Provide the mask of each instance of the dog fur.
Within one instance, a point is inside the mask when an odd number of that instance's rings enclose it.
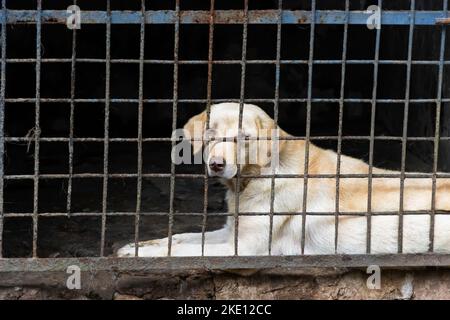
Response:
[[[340,214],[338,218],[337,246],[335,248],[335,215],[325,215],[336,211],[336,178],[318,178],[310,177],[307,181],[306,211],[315,215],[306,215],[304,254],[365,254],[367,246],[368,217]],[[204,147],[208,149],[208,161],[228,147],[232,151],[226,160],[225,169],[219,176],[228,189],[226,196],[229,213],[235,213],[236,197],[239,197],[239,212],[266,213],[258,216],[240,215],[238,221],[238,255],[267,255],[269,251],[271,178],[240,178],[239,190],[236,189],[236,167],[231,158],[236,156],[236,142],[227,141]],[[297,255],[301,253],[304,178],[283,178],[275,177],[271,255]],[[371,212],[392,214],[372,215],[370,219],[370,233],[371,253],[397,253],[399,236],[400,179],[373,177],[372,182]],[[404,182],[403,253],[428,252],[430,243],[430,227],[431,219],[429,214],[408,214],[408,211],[432,210],[432,178],[406,178]],[[353,178],[341,177],[339,181],[339,213],[366,213],[368,204],[368,178]],[[273,171],[280,175],[304,174],[306,141],[302,140],[279,140],[279,165]],[[231,215],[222,229],[205,233],[204,256],[227,256],[235,254],[235,220]],[[231,132],[237,137],[239,124],[239,103],[222,103],[211,106],[210,126],[218,136]],[[308,173],[312,175],[336,175],[338,158],[335,152],[322,149],[310,143],[309,150]],[[255,105],[245,104],[243,110],[242,127],[246,135],[257,136],[269,129],[276,129],[274,121],[261,109]],[[171,256],[197,256],[201,254],[202,233],[187,233],[173,235]],[[450,215],[436,213],[434,224],[434,252],[441,253],[450,251]],[[450,179],[436,178],[435,210],[441,211],[450,210]],[[139,242],[139,256],[166,256],[168,251],[168,238]],[[341,155],[341,174],[357,174],[368,175],[369,167],[364,161]],[[256,164],[241,164],[241,174],[259,175],[262,169],[267,169],[267,158]],[[191,137],[200,138],[194,131],[194,122],[200,122],[206,128],[207,112],[203,112],[189,120],[184,129]],[[135,256],[134,244],[129,244],[118,250],[118,256]],[[373,174],[397,174],[400,172],[373,168]],[[280,137],[292,137],[287,133],[279,129]],[[202,145],[194,142],[194,151],[200,151]],[[298,215],[277,215],[277,213],[298,213]]]

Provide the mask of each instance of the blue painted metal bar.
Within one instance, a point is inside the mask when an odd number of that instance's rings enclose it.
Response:
[[[414,19],[416,25],[433,25],[441,23],[449,18],[445,11],[416,11],[413,17],[410,11],[383,11],[381,18],[383,25],[410,25],[411,20]],[[8,24],[23,23],[36,23],[38,14],[36,10],[8,10],[0,13],[0,23],[6,18]],[[278,10],[249,10],[248,15],[248,24],[277,24],[279,16]],[[163,11],[145,11],[145,24],[174,24],[177,20],[177,13],[173,9]],[[316,10],[315,24],[345,24],[347,15],[346,11],[324,10]],[[243,10],[216,10],[215,15],[215,24],[243,24],[245,19]],[[140,24],[142,19],[142,11],[111,11],[111,24]],[[311,11],[302,11],[282,10],[282,24],[309,24],[313,21]],[[210,11],[180,11],[180,24],[209,24]],[[108,20],[107,11],[81,11],[81,24],[106,24]],[[64,10],[42,10],[42,23],[65,23],[69,14]],[[348,18],[348,24],[365,25],[369,16],[366,11],[350,11]]]

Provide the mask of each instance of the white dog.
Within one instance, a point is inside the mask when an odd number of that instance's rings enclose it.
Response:
[[[230,214],[235,212],[236,197],[239,197],[239,213],[264,213],[260,215],[238,215],[238,255],[267,255],[269,251],[269,234],[272,220],[271,255],[296,255],[301,254],[304,178],[286,178],[279,175],[305,174],[305,140],[289,140],[290,135],[275,126],[274,121],[261,109],[254,105],[244,104],[241,129],[246,137],[262,137],[269,142],[267,130],[279,129],[279,136],[286,138],[279,141],[278,165],[273,168],[277,176],[274,180],[273,219],[269,215],[271,208],[271,178],[240,177],[239,191],[236,186],[238,144],[235,138],[231,141],[220,140],[211,142],[204,146],[207,151],[208,172],[212,176],[218,176],[228,188],[226,197]],[[330,178],[337,171],[337,153],[322,149],[310,144],[308,174],[312,175],[307,181],[307,195],[304,243],[304,254],[331,254],[335,253],[358,254],[366,253],[368,221],[366,216],[349,215],[344,213],[363,213],[367,211],[369,166],[362,161],[345,156],[341,156],[341,174],[347,176],[340,179],[338,230],[336,248],[335,237],[335,217],[332,213],[336,211],[336,178]],[[400,187],[400,179],[375,176],[372,180],[372,192],[371,211],[385,214],[371,215],[371,253],[396,253],[398,249],[399,229]],[[430,242],[430,214],[411,214],[411,211],[432,210],[432,178],[405,178],[404,186],[403,249],[404,253],[428,252]],[[239,130],[239,103],[223,103],[211,106],[209,136],[237,138]],[[222,229],[205,233],[204,256],[226,256],[235,254],[235,221],[232,215]],[[197,256],[202,254],[202,233],[186,233],[173,235],[171,256]],[[436,214],[434,228],[434,252],[450,252],[450,215]],[[260,175],[262,171],[268,172],[274,156],[270,148],[261,153],[257,162],[240,164],[241,175]],[[168,238],[139,242],[139,256],[166,256],[168,252]],[[437,178],[435,210],[450,210],[450,179]],[[207,116],[205,111],[188,121],[184,128],[188,136],[197,139],[204,139]],[[128,244],[117,251],[118,256],[135,256],[135,244]],[[373,168],[373,174],[398,174],[398,172]],[[243,151],[247,156],[251,150],[248,138]],[[194,152],[199,152],[202,147],[201,143],[194,143]],[[194,130],[198,122],[201,126],[200,134]],[[314,175],[329,175],[325,177],[314,177]],[[361,175],[349,178],[349,174]],[[285,213],[299,213],[294,215]]]

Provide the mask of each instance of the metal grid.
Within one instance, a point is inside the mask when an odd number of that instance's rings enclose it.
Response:
[[[215,10],[214,0],[211,0],[210,11],[180,11],[180,0],[176,0],[175,10],[161,11],[147,11],[143,0],[140,11],[127,12],[113,11],[108,0],[106,11],[83,12],[82,24],[106,24],[106,59],[77,58],[76,30],[73,30],[71,58],[52,59],[42,58],[41,29],[43,23],[66,23],[67,13],[62,10],[42,10],[42,0],[37,0],[37,10],[7,10],[6,0],[2,0],[1,21],[0,144],[0,154],[4,155],[4,147],[6,142],[26,142],[34,144],[34,174],[8,175],[4,174],[4,159],[0,156],[0,271],[59,270],[69,263],[76,263],[85,268],[136,270],[171,268],[247,268],[312,266],[317,267],[344,266],[365,266],[372,263],[388,266],[450,265],[450,255],[434,254],[434,215],[449,213],[435,209],[436,183],[437,178],[450,177],[450,173],[437,173],[439,141],[450,141],[450,137],[440,137],[440,120],[443,103],[450,102],[450,98],[443,98],[443,86],[444,66],[450,65],[450,61],[445,60],[446,30],[448,23],[448,0],[443,0],[442,11],[416,11],[415,0],[410,0],[410,11],[382,11],[381,24],[386,25],[409,25],[408,56],[406,60],[380,60],[380,29],[376,30],[376,45],[373,59],[347,60],[348,30],[350,24],[366,24],[367,14],[360,11],[350,11],[349,0],[345,0],[345,11],[316,10],[316,0],[311,0],[311,11],[284,10],[282,0],[278,0],[278,10],[248,10],[248,0],[244,0],[244,10]],[[144,103],[155,102],[171,103],[173,115],[172,129],[176,129],[177,109],[179,103],[206,103],[208,127],[211,104],[233,100],[240,104],[239,127],[242,128],[242,114],[244,103],[273,103],[274,119],[278,124],[279,103],[284,102],[306,102],[307,111],[305,136],[279,139],[302,139],[306,140],[304,175],[290,175],[273,174],[253,176],[241,174],[239,164],[236,182],[239,186],[239,178],[271,178],[271,204],[269,213],[239,212],[239,197],[236,197],[236,214],[208,213],[208,178],[206,164],[204,174],[178,174],[172,162],[170,173],[143,173],[142,146],[144,142],[171,142],[173,147],[178,140],[170,138],[144,138],[142,132]],[[227,259],[206,257],[184,258],[179,257],[122,259],[105,257],[105,242],[106,222],[109,216],[134,216],[135,244],[140,240],[139,225],[141,216],[168,216],[168,256],[171,254],[174,212],[174,191],[176,178],[204,179],[204,200],[203,213],[176,213],[176,215],[202,216],[202,256],[204,251],[207,216],[235,216],[235,256]],[[417,255],[404,254],[394,255],[346,255],[304,256],[306,218],[315,215],[335,216],[335,251],[337,248],[339,215],[367,217],[367,254],[371,252],[370,234],[371,217],[377,215],[399,215],[398,252],[403,253],[403,217],[407,214],[422,214],[431,216],[429,253]],[[55,258],[37,259],[39,219],[59,216],[101,216],[101,237],[100,258]],[[269,256],[271,255],[273,220],[275,215],[302,215],[301,257],[237,257],[239,216],[252,215],[268,215],[270,219]],[[2,239],[4,218],[31,217],[33,222],[32,259],[2,258]],[[91,63],[104,63],[106,68],[105,98],[75,99],[75,69],[78,62]],[[12,59],[6,57],[6,25],[19,23],[36,24],[36,59]],[[277,24],[276,60],[247,60],[247,37],[249,24]],[[144,59],[145,24],[174,24],[174,46],[173,59],[167,60]],[[208,60],[179,60],[179,36],[180,24],[208,24]],[[77,103],[104,103],[104,138],[74,138],[74,111]],[[70,98],[41,98],[41,63],[71,63]],[[4,121],[5,103],[17,103],[26,102],[35,104],[35,128],[32,137],[6,137],[4,133]],[[36,85],[34,98],[5,98],[6,72],[7,63],[29,63],[35,65]],[[213,60],[214,24],[243,24],[241,60]],[[73,178],[102,178],[102,212],[72,212],[72,182]],[[40,137],[40,105],[44,103],[70,103],[70,137]],[[309,55],[307,60],[281,60],[281,28],[283,24],[310,24]],[[169,99],[144,99],[144,64],[173,64],[173,97]],[[341,60],[314,60],[315,28],[316,24],[342,24],[344,28]],[[250,64],[264,64],[275,65],[274,99],[245,99],[246,66]],[[112,24],[140,24],[140,40],[139,59],[111,59],[111,28]],[[183,64],[208,65],[206,99],[179,99],[178,94],[178,66]],[[303,212],[273,212],[275,178],[303,178]],[[111,99],[111,65],[116,63],[139,64],[139,91],[137,99]],[[136,207],[135,212],[107,212],[108,178],[137,178]],[[339,182],[340,178],[369,178],[367,212],[343,212],[339,210]],[[109,133],[111,103],[126,103],[138,104],[138,138],[110,138]],[[381,99],[377,98],[378,70],[379,65],[406,65],[407,73],[405,99]],[[309,178],[336,178],[336,206],[333,212],[308,212],[306,205]],[[214,65],[241,65],[240,99],[212,99],[212,77]],[[308,174],[309,144],[316,139],[337,141],[337,174]],[[5,180],[33,180],[33,212],[4,213],[3,204],[4,184]],[[38,212],[39,182],[44,179],[68,179],[67,212]],[[142,212],[142,178],[170,178],[170,201],[169,212]],[[371,195],[373,178],[400,178],[400,210],[393,212],[373,212]],[[344,98],[346,66],[353,64],[374,66],[372,99]],[[376,174],[372,173],[374,145],[377,140],[398,141],[402,143],[401,174]],[[412,60],[414,27],[418,25],[437,25],[441,32],[439,60]],[[40,142],[63,142],[69,145],[69,174],[41,174],[39,160]],[[100,142],[104,144],[103,173],[73,173],[74,142]],[[346,140],[369,141],[369,174],[341,174],[342,143]],[[280,98],[280,67],[284,64],[306,65],[308,69],[307,98]],[[410,103],[436,104],[435,137],[409,137],[407,122]],[[314,65],[341,65],[340,98],[314,98],[312,88]],[[108,172],[109,142],[136,142],[138,147],[137,173],[117,174]],[[404,211],[404,183],[406,178],[432,178],[432,210]],[[339,103],[339,123],[337,136],[311,136],[311,111],[313,103]],[[375,136],[376,108],[379,103],[404,104],[403,136]],[[436,65],[439,70],[436,98],[410,99],[411,69],[413,65]],[[370,135],[366,136],[344,136],[342,126],[345,103],[367,103],[371,105]],[[405,173],[406,144],[411,141],[429,141],[434,143],[433,173]],[[382,0],[378,0],[378,6],[382,8]],[[140,248],[136,245],[136,256]]]

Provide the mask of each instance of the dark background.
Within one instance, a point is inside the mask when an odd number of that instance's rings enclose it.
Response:
[[[99,254],[101,217],[40,217],[39,222],[38,252],[40,256],[91,256]],[[75,98],[105,98],[105,63],[88,63],[76,62]],[[65,63],[41,63],[41,98],[70,98],[71,62]],[[31,251],[32,221],[29,217],[4,219],[4,252],[6,256],[29,256]],[[173,99],[173,64],[146,64],[144,68],[144,99]],[[103,138],[105,103],[76,103],[74,114],[74,136]],[[101,212],[103,179],[99,178],[74,178],[71,212]],[[8,63],[6,73],[6,98],[35,98],[35,65],[31,63]],[[208,60],[208,25],[184,25],[180,26],[179,60]],[[275,64],[249,64],[246,69],[245,98],[275,98]],[[173,60],[174,25],[145,25],[145,59]],[[247,60],[276,59],[276,25],[248,25]],[[70,104],[41,102],[41,137],[69,137]],[[72,58],[72,33],[65,25],[45,24],[42,28],[42,58]],[[111,59],[139,59],[140,25],[111,25]],[[143,114],[143,137],[170,137],[172,129],[172,103],[145,103]],[[207,64],[179,65],[178,94],[179,99],[206,99]],[[213,55],[215,60],[241,60],[242,25],[215,25]],[[110,103],[110,138],[137,138],[138,103]],[[23,24],[7,26],[7,58],[36,58],[36,26]],[[341,59],[344,25],[316,25],[314,60]],[[24,137],[33,131],[35,119],[35,103],[6,103],[5,134],[9,137]],[[203,179],[188,179],[176,178],[174,213],[203,212]],[[239,99],[241,64],[230,65],[213,65],[212,99]],[[310,25],[282,25],[281,58],[308,60]],[[139,65],[114,63],[111,67],[111,98],[138,98]],[[134,212],[136,208],[136,178],[115,179],[109,179],[107,212]],[[379,65],[377,97],[381,99],[401,99],[405,97],[406,65]],[[6,213],[33,213],[33,180],[6,180],[4,200]],[[105,58],[106,42],[106,25],[86,25],[77,31],[77,58]],[[407,60],[409,26],[382,26],[380,60]],[[353,64],[346,67],[345,98],[372,99],[373,65]],[[280,78],[280,98],[307,98],[308,65],[282,64]],[[66,212],[67,179],[41,179],[39,185],[39,212]],[[103,173],[103,142],[74,142],[74,173]],[[40,142],[40,173],[67,174],[69,170],[68,142]],[[142,212],[169,212],[169,178],[148,178],[143,181]],[[339,98],[341,65],[314,64],[313,98]],[[434,137],[435,103],[410,103],[407,134],[412,137]],[[34,144],[13,142],[6,145],[5,170],[6,175],[34,173]],[[371,103],[346,103],[344,107],[343,135],[370,136]],[[375,132],[377,136],[402,136],[404,103],[382,104],[377,105]],[[436,98],[438,65],[412,65],[410,98]],[[440,28],[429,26],[415,26],[413,60],[439,60]],[[337,135],[339,103],[321,103],[312,104],[311,136]],[[364,26],[350,25],[349,29],[347,59],[374,59],[375,33]],[[137,173],[137,143],[110,142],[109,173]],[[170,142],[146,142],[143,146],[144,173],[170,173]],[[289,133],[300,136],[305,135],[306,103],[281,103],[279,107],[279,125]],[[108,254],[119,243],[134,239],[134,217],[113,216],[107,218],[106,245]],[[407,142],[407,171],[432,171],[433,142]],[[374,147],[374,162],[377,167],[400,169],[401,142],[376,140]],[[141,239],[147,239],[166,236],[168,217],[141,217]],[[210,179],[208,212],[226,212],[223,197],[224,190],[216,180]],[[345,140],[342,145],[343,153],[368,161],[369,141]],[[205,109],[205,104],[179,102],[176,123],[180,128],[191,116]],[[174,232],[200,231],[202,217],[176,216]],[[440,142],[439,171],[450,171],[450,149],[447,142]],[[111,10],[140,10],[141,1],[111,0]],[[181,0],[181,10],[209,10],[209,1]],[[152,0],[146,2],[146,10],[174,10],[174,1]],[[106,1],[83,0],[77,2],[82,10],[106,10]],[[8,9],[36,9],[35,0],[8,0]],[[278,1],[249,0],[249,9],[277,9]],[[317,10],[344,9],[344,1],[317,1]],[[443,103],[440,135],[449,137],[448,104]],[[73,1],[43,0],[43,8],[65,10]],[[216,9],[242,9],[243,1],[216,0]],[[418,10],[441,10],[443,1],[416,1]],[[310,10],[310,1],[284,1],[284,9]],[[384,9],[409,10],[409,1],[385,1]],[[176,167],[178,173],[203,173],[203,165]],[[224,217],[208,217],[207,229],[217,229],[224,222]],[[362,10],[378,1],[353,1],[351,10]],[[444,98],[450,97],[447,65],[445,69]],[[321,147],[336,149],[336,141],[315,141]],[[273,116],[273,103],[259,103],[261,107]],[[450,55],[446,49],[446,60]]]

